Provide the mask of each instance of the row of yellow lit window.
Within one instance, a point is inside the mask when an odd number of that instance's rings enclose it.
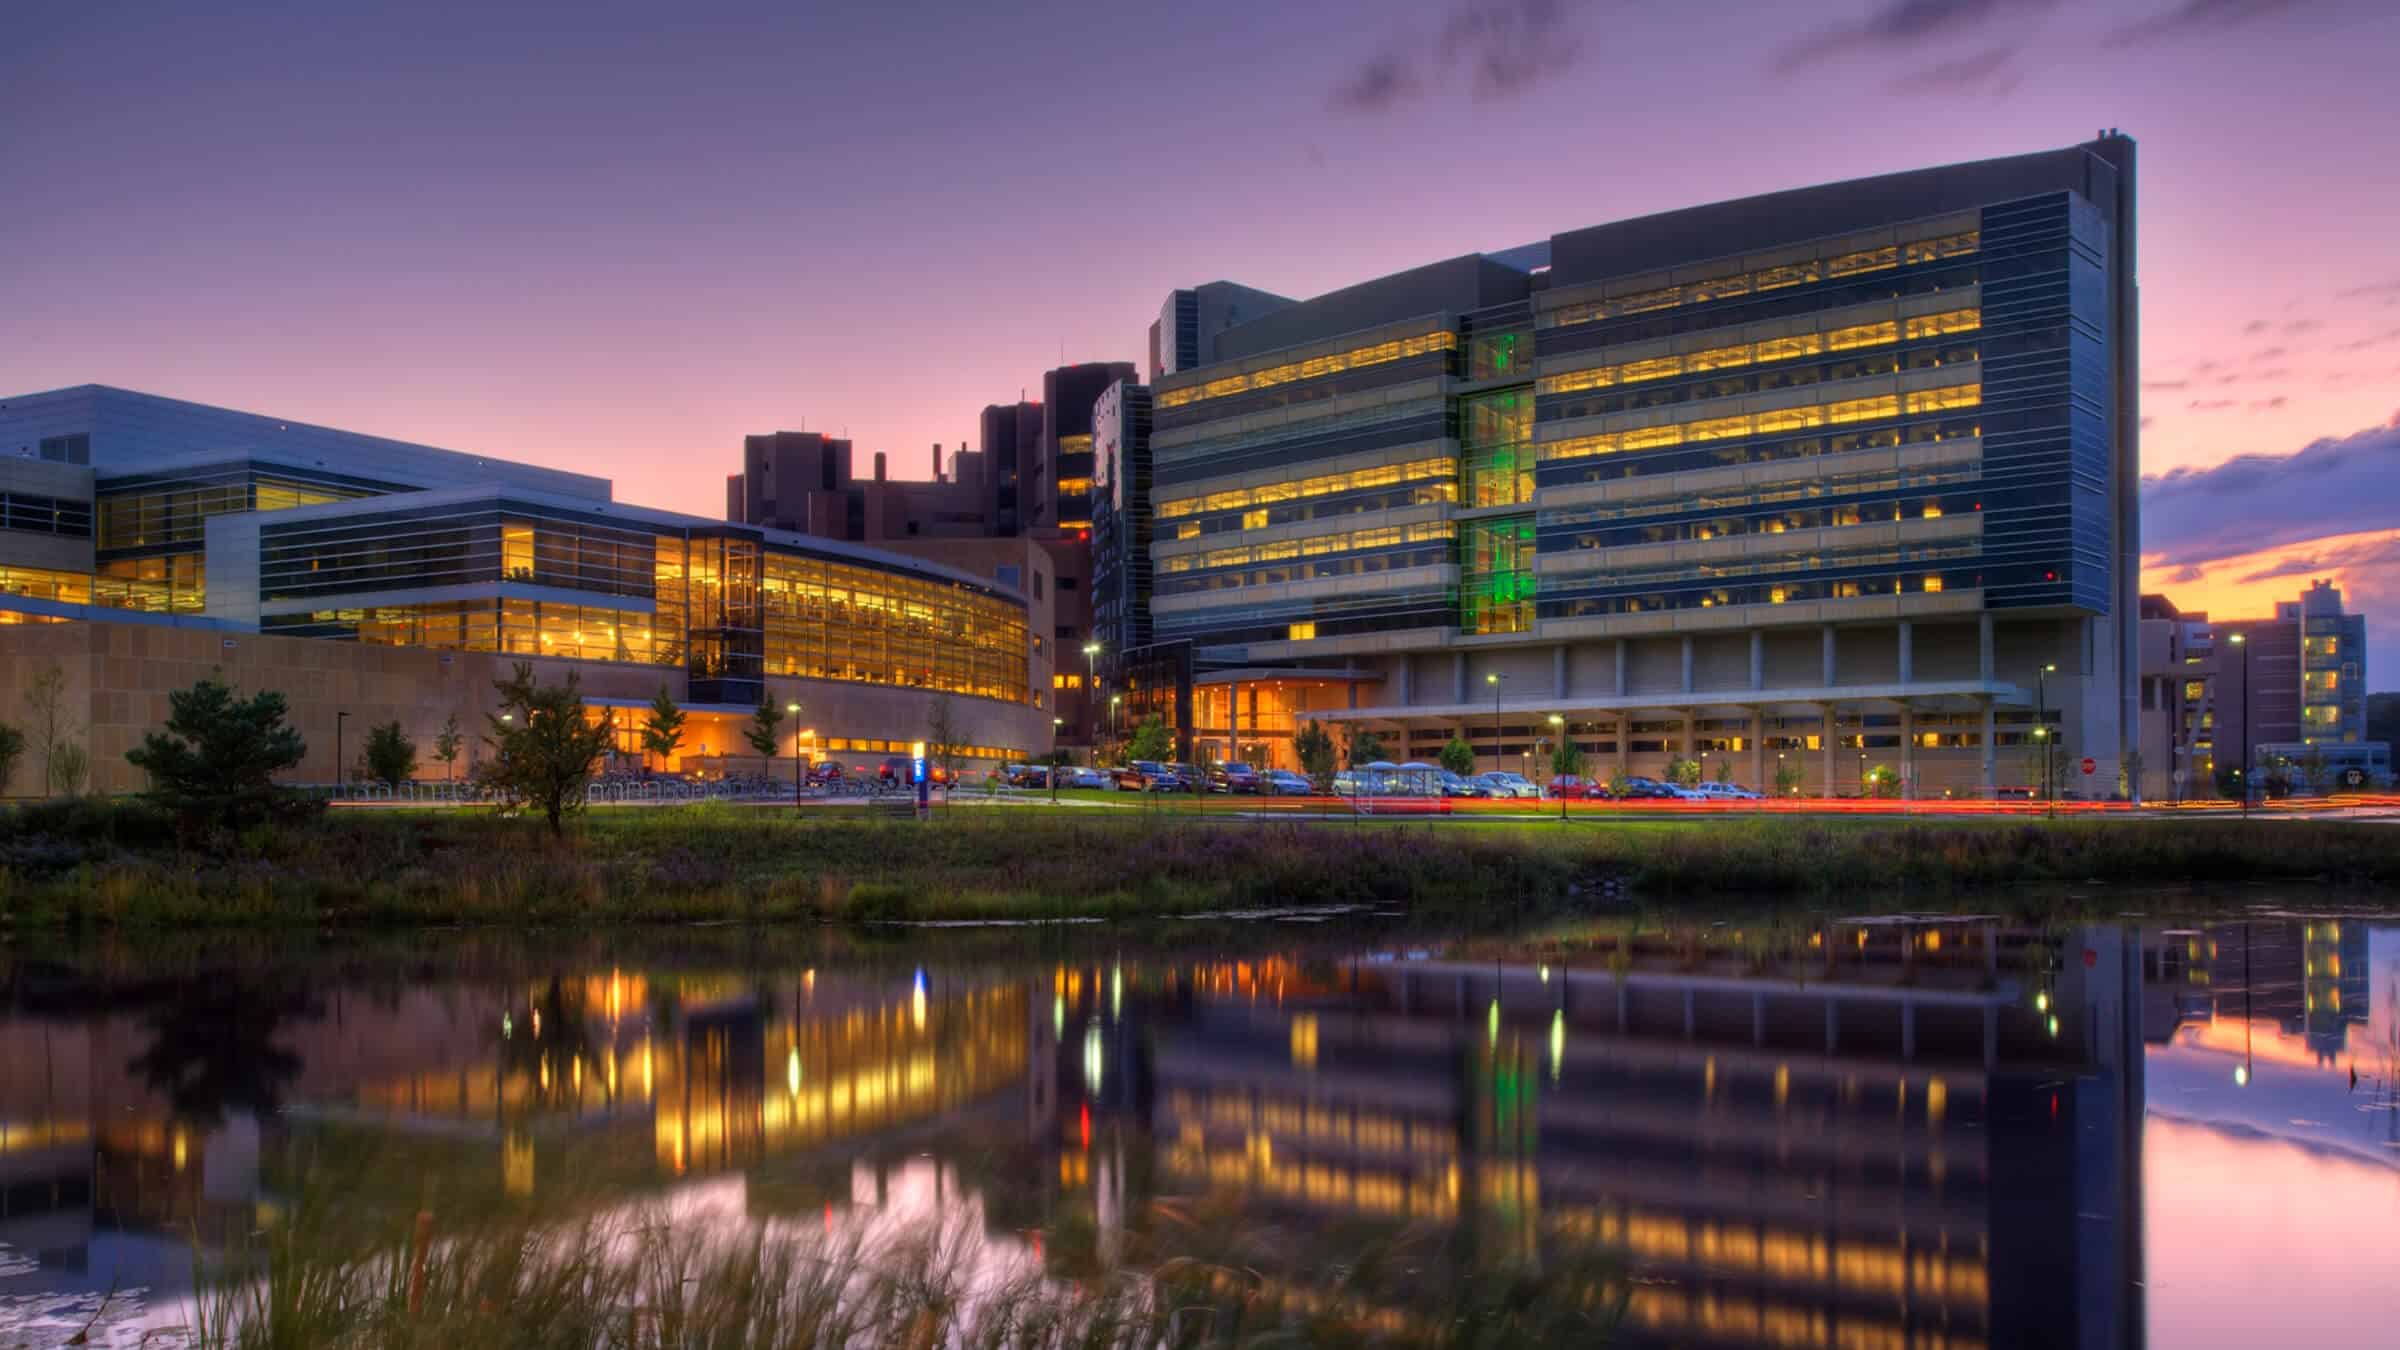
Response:
[[[1454,480],[1458,468],[1455,457],[1442,456],[1371,467],[1189,497],[1159,500],[1154,511],[1159,519],[1171,519],[1206,512],[1218,512],[1428,480]]]
[[[1563,307],[1557,313],[1556,324],[1566,326],[1770,291],[1823,280],[1858,275],[1973,253],[1979,248],[1979,231],[1969,231],[1910,243],[1855,251],[1828,258],[1767,267],[1716,278],[1637,292],[1610,299]]]
[[[1980,309],[1972,307],[1909,318],[1904,322],[1890,320],[1842,327],[1818,333],[1792,335],[1545,376],[1536,385],[1540,394],[1566,393],[1858,349],[1980,329]]]
[[[1084,677],[1079,674],[1053,674],[1053,688],[1065,690],[1080,690],[1083,685]]]
[[[1160,561],[1160,570],[1171,573],[1359,551],[1409,544],[1451,541],[1455,529],[1450,522],[1427,522],[1403,527],[1385,527],[1272,542],[1168,557]]]
[[[204,608],[204,562],[198,554],[103,562],[97,574],[39,569],[0,567],[0,594],[134,611],[196,613]]]
[[[1254,372],[1221,378],[1188,388],[1160,391],[1154,404],[1163,410],[1201,401],[1410,358],[1457,348],[1457,334],[1443,330],[1265,368]]]
[[[1624,431],[1583,436],[1544,444],[1544,459],[1556,460],[1665,448],[1689,443],[1768,436],[1823,426],[1855,423],[1979,406],[1981,401],[1980,383],[1913,391],[1903,395],[1884,395],[1733,416],[1701,417],[1686,421]]]
[[[1725,493],[1694,495],[1682,493],[1627,499],[1595,507],[1558,512],[1552,519],[1558,525],[1594,524],[1653,514],[1732,509],[1833,496],[1904,490],[1980,480],[1980,465],[1968,465],[1957,468],[1904,474],[1877,472],[1794,480]],[[1928,503],[1928,517],[1940,515],[1938,504]]]

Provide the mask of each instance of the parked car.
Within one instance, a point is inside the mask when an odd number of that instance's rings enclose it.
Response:
[[[1618,800],[1673,800],[1678,798],[1678,790],[1667,783],[1643,776],[1630,776],[1613,794]]]
[[[840,762],[828,759],[818,761],[811,765],[807,777],[810,784],[823,785],[840,782],[846,771]]]
[[[1259,791],[1264,795],[1285,796],[1309,796],[1315,793],[1314,785],[1305,777],[1287,770],[1267,770],[1260,777]]]
[[[1242,763],[1220,763],[1210,770],[1210,791],[1254,795],[1260,791],[1258,773],[1252,766]]]
[[[1120,790],[1139,791],[1170,791],[1176,788],[1178,781],[1167,765],[1149,761],[1132,761],[1116,772],[1116,785]]]
[[[1444,768],[1435,771],[1435,776],[1443,796],[1454,798],[1487,798],[1494,795],[1487,785],[1464,777],[1451,770]]]
[[[1005,772],[1007,781],[1014,786],[1028,788],[1047,788],[1050,784],[1050,766],[1035,764],[1018,764],[1008,766]]]
[[[1174,778],[1173,790],[1185,792],[1199,792],[1206,781],[1200,770],[1191,765],[1177,762],[1167,764],[1163,766]]]
[[[1474,776],[1473,780],[1484,787],[1489,795],[1496,798],[1538,798],[1542,796],[1541,789],[1521,774],[1509,771],[1488,771]]]
[[[1548,787],[1547,794],[1551,799],[1582,800],[1608,800],[1610,795],[1607,785],[1602,781],[1577,775],[1564,774],[1556,776]]]
[[[1747,801],[1763,799],[1763,793],[1729,782],[1704,782],[1692,790],[1703,799],[1719,801]]]
[[[1081,789],[1106,789],[1114,786],[1114,776],[1106,770],[1089,766],[1070,766],[1061,770],[1060,786]]]

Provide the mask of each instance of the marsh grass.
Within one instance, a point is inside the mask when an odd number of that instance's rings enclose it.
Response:
[[[2314,880],[2367,887],[2400,884],[2400,833],[2380,824],[2287,820],[1921,820],[1800,818],[1340,824],[1147,816],[1137,811],[954,810],[927,824],[850,812],[801,813],[720,805],[597,812],[562,839],[480,812],[424,810],[339,812],[305,825],[264,829],[231,857],[180,851],[170,826],[139,805],[84,804],[0,813],[0,916],[20,922],[166,926],[507,924],[723,920],[1138,917],[1282,905],[1376,905],[1478,920],[1532,917],[1591,904],[1599,883],[1620,879],[1646,898],[1733,893],[1868,897],[1875,902],[1983,888],[2097,881],[2145,885]]]
[[[1084,1266],[1081,1276],[1061,1275],[1019,1247],[1006,1254],[960,1219],[929,1220],[878,1241],[819,1235],[811,1224],[748,1223],[737,1233],[675,1227],[658,1214],[548,1228],[505,1222],[456,1236],[432,1236],[429,1223],[368,1239],[304,1217],[254,1235],[248,1246],[200,1263],[188,1322],[160,1330],[191,1350],[663,1350],[838,1346],[877,1350],[1319,1346],[1579,1346],[1605,1343],[1622,1314],[1626,1285],[1612,1259],[1581,1253],[1540,1263],[1486,1251],[1464,1228],[1428,1225],[1307,1233],[1246,1224],[1233,1204],[1165,1200],[1135,1243],[1148,1264],[1097,1270],[1060,1252],[1052,1264]]]

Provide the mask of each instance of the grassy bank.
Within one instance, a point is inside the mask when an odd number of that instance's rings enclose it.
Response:
[[[2400,884],[2400,831],[2385,825],[2289,820],[1654,819],[1499,824],[1254,822],[1064,809],[954,810],[927,824],[853,811],[806,814],[719,805],[595,812],[558,840],[528,822],[457,810],[340,812],[305,825],[253,832],[224,856],[178,850],[171,823],[140,805],[73,803],[0,812],[0,919],[25,925],[398,924],[729,920],[1131,917],[1283,905],[1371,904],[1488,921],[1588,906],[1611,881],[1647,902],[1700,892],[1832,896],[1870,907],[1977,888],[2087,883],[2158,884],[2280,881],[2382,887]]]

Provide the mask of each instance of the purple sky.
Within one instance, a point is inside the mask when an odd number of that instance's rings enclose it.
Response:
[[[1302,296],[1438,257],[1517,244],[1590,223],[1811,182],[2057,146],[2120,126],[2142,141],[2147,469],[2193,470],[2389,425],[2400,408],[2400,181],[2390,170],[2400,9],[2380,0],[1878,0],[1642,6],[1590,0],[1224,0],[1197,6],[934,3],[488,5],[435,0],[322,7],[227,0],[204,13],[86,0],[19,0],[0,82],[0,169],[12,202],[0,231],[0,392],[98,381],[611,475],[625,499],[714,515],[743,433],[801,426],[842,431],[922,477],[929,443],[973,437],[975,414],[1065,359],[1134,359],[1166,289],[1221,277]],[[2178,548],[2191,604],[2259,606]],[[2368,607],[2400,603],[2400,566],[2335,570]],[[2400,434],[2371,441],[2399,470]]]

